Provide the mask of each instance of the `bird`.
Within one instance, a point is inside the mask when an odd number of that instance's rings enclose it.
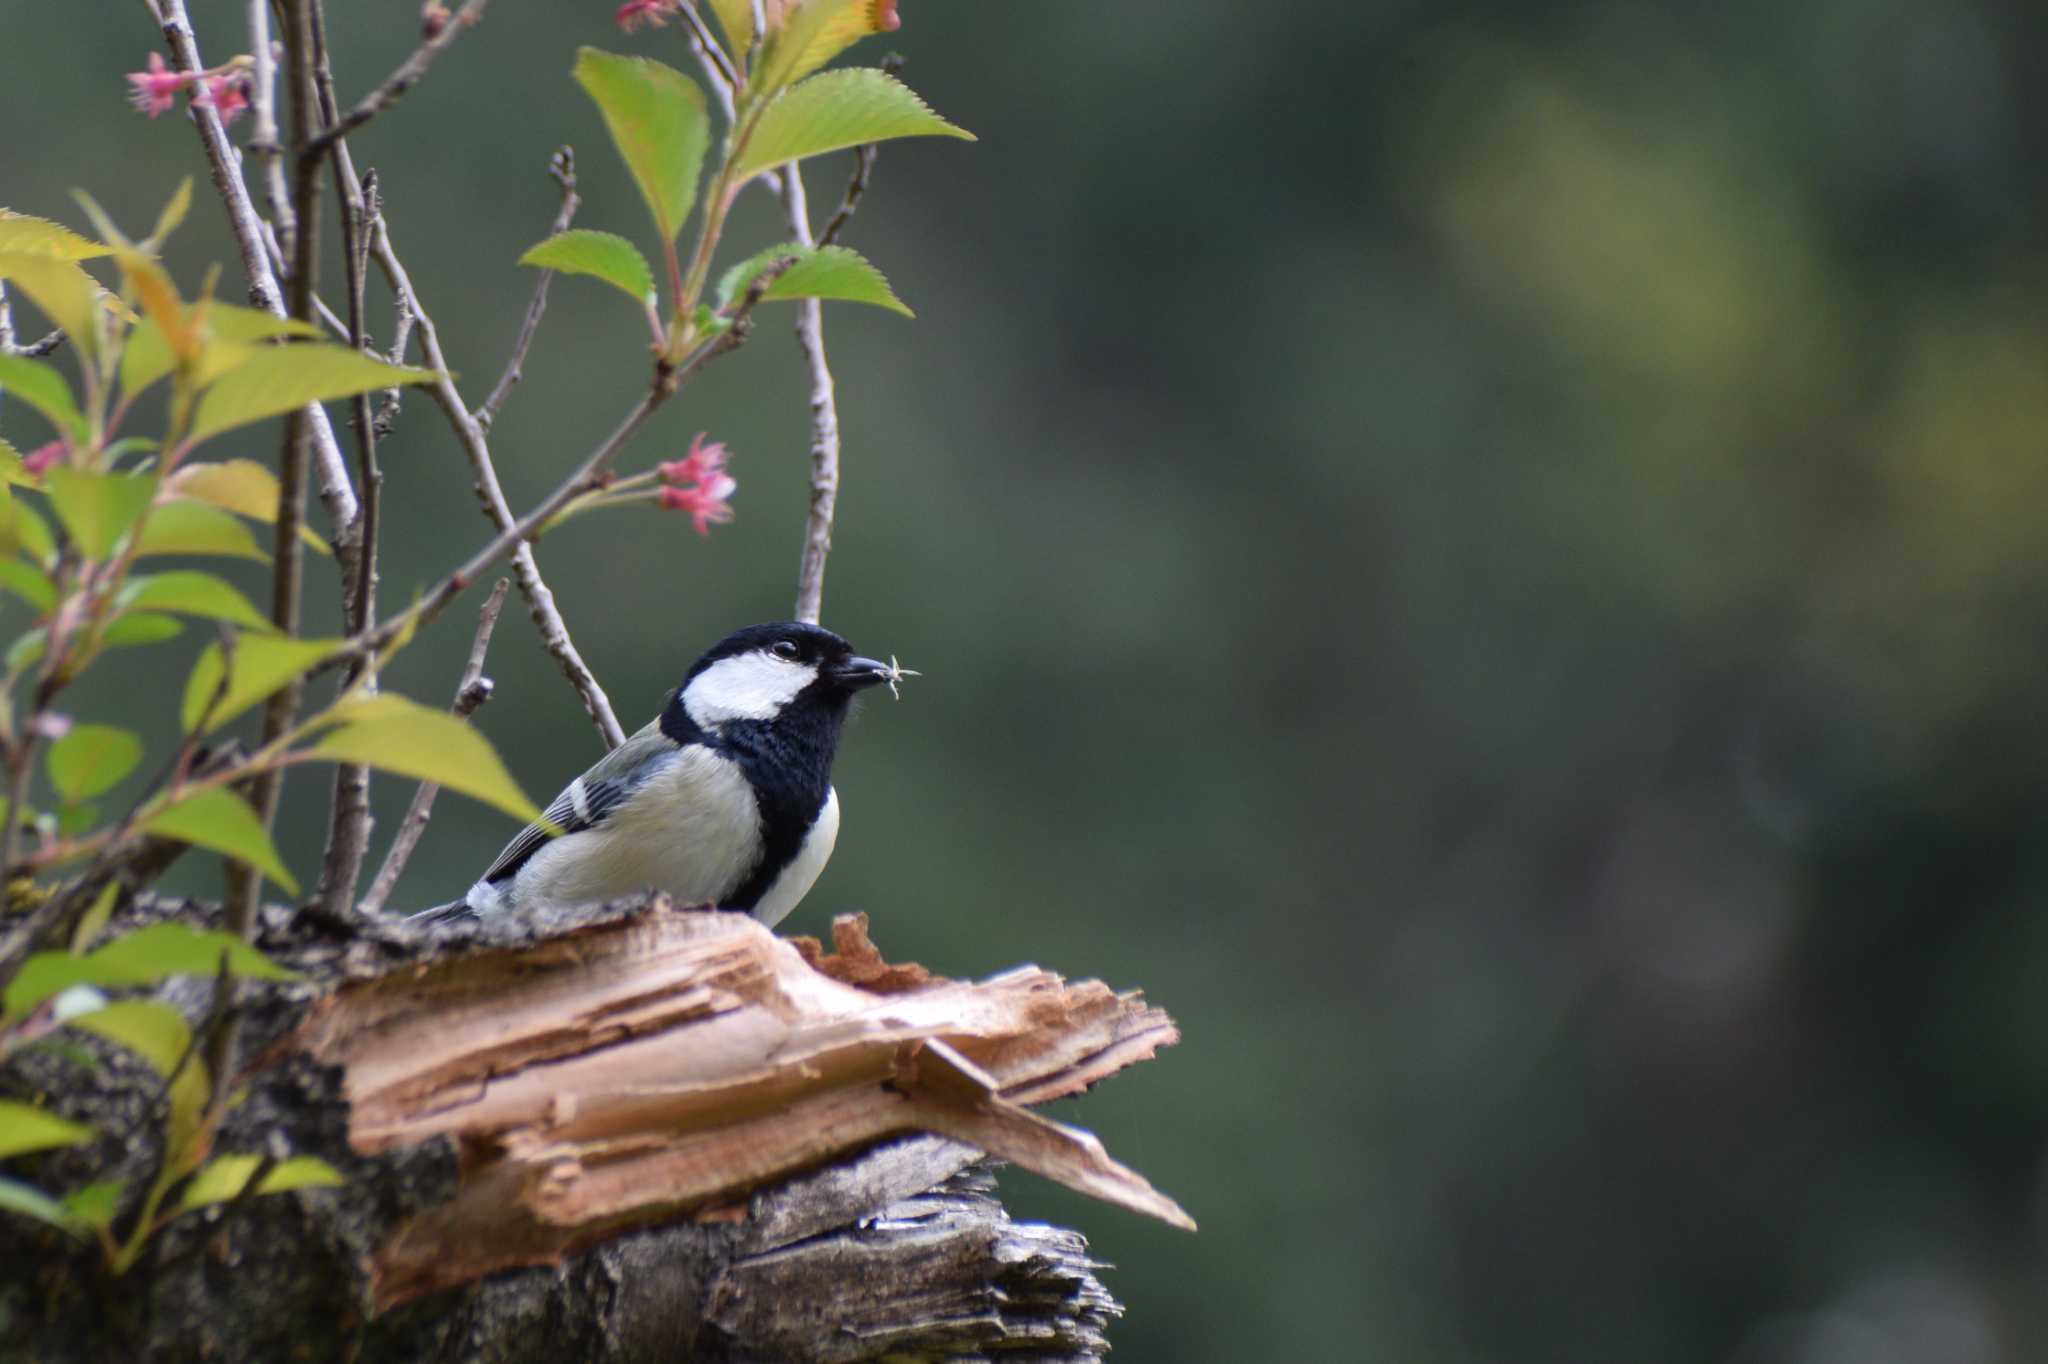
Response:
[[[896,685],[913,671],[856,654],[842,637],[817,625],[787,620],[749,626],[724,637],[693,662],[657,717],[564,788],[536,822],[515,836],[461,899],[414,914],[414,920],[442,922],[532,908],[602,902],[654,889],[680,903],[746,912],[770,929],[791,911],[816,882],[834,849],[840,822],[839,800],[829,778],[842,727],[856,693],[879,684]]]

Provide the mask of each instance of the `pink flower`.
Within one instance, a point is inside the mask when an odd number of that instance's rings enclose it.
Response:
[[[135,108],[153,118],[173,107],[175,93],[191,84],[194,77],[189,73],[168,71],[160,53],[150,52],[147,71],[127,73],[126,79],[131,83],[130,99]]]
[[[692,440],[689,454],[683,459],[661,463],[658,467],[661,481],[673,485],[704,483],[711,477],[723,472],[728,455],[723,443],[704,444],[704,433],[698,433]]]
[[[659,490],[658,504],[662,509],[685,512],[691,516],[697,533],[707,536],[709,524],[731,522],[734,513],[727,503],[737,486],[734,478],[722,473],[714,473],[703,483],[688,487],[667,486]]]
[[[249,106],[247,78],[238,73],[208,75],[193,98],[194,103],[208,103],[213,106],[223,125],[231,124],[242,111]]]
[[[66,444],[61,438],[49,442],[23,455],[22,462],[26,471],[32,475],[39,477],[66,453]]]
[[[665,23],[667,13],[673,6],[673,0],[627,0],[615,10],[615,21],[622,30],[630,32],[643,23],[658,27]]]

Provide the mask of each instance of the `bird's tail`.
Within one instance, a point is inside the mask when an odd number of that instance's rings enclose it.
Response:
[[[450,902],[419,911],[407,916],[406,922],[419,924],[436,925],[448,924],[475,917],[475,912],[465,898]]]

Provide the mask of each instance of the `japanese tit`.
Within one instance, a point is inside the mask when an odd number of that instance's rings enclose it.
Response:
[[[594,903],[656,888],[682,903],[745,911],[771,928],[795,907],[820,875],[834,847],[841,815],[829,775],[843,722],[857,691],[914,674],[854,653],[842,637],[812,624],[785,622],[745,627],[713,646],[693,664],[659,716],[567,786],[544,811],[547,827],[532,824],[511,841],[462,899],[414,916],[436,920],[533,906]]]

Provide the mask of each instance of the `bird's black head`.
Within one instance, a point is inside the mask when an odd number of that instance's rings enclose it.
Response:
[[[681,743],[696,733],[716,732],[729,723],[823,722],[835,730],[855,692],[888,680],[896,670],[873,659],[858,656],[843,638],[818,626],[799,622],[759,624],[738,630],[707,650],[689,669],[663,717],[663,728]]]

